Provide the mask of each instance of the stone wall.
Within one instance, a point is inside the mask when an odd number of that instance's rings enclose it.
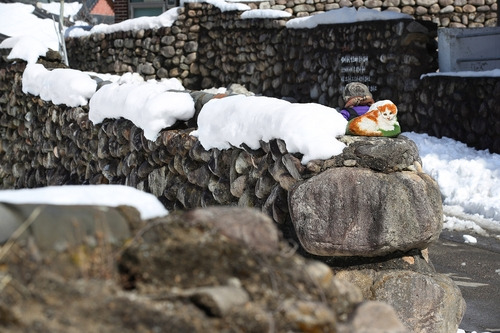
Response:
[[[304,165],[300,162],[301,155],[288,153],[285,142],[277,139],[261,143],[261,149],[205,150],[196,137],[189,135],[196,127],[196,121],[179,122],[172,128],[163,130],[156,141],[147,140],[142,130],[126,119],[107,120],[101,124],[94,125],[88,118],[88,107],[69,107],[50,103],[22,92],[23,63],[16,63],[1,69],[0,126],[2,137],[0,148],[0,172],[1,188],[30,188],[52,185],[75,184],[124,184],[154,194],[169,209],[187,209],[217,205],[234,205],[259,208],[273,218],[287,236],[299,239],[310,254],[333,256],[383,256],[395,252],[426,248],[429,243],[439,235],[442,222],[441,198],[436,183],[421,174],[418,150],[413,142],[404,138],[354,138],[347,136],[341,140],[348,145],[342,154],[325,161],[314,160]],[[337,223],[332,220],[355,221],[342,226],[338,224],[335,234],[317,236],[335,238],[327,241],[315,238],[310,247],[301,223],[315,218],[307,215],[300,205],[314,206],[315,195],[311,197],[309,187],[320,188],[313,180],[331,168],[341,170],[329,181],[319,181],[323,184],[337,182],[339,197],[333,196],[328,208],[339,204],[345,208],[342,216],[334,219],[319,219],[328,223]],[[337,238],[347,237],[342,228],[353,228],[353,223],[363,225],[365,230],[391,230],[391,232],[367,235],[350,243]],[[201,92],[191,92],[198,114],[203,105],[212,98],[212,94]],[[352,189],[353,180],[358,179],[360,184],[366,184],[364,195],[357,197],[360,189]],[[341,248],[318,248],[319,243],[350,244]],[[333,188],[326,188],[322,205]],[[407,195],[409,187],[412,193],[422,192],[420,196]],[[398,199],[398,205],[392,205],[395,192]],[[407,225],[417,228],[415,233],[409,232]],[[371,184],[371,179],[380,182]],[[363,212],[362,206],[369,207]]]
[[[422,20],[431,21],[437,24],[441,27],[466,27],[471,28],[476,27],[495,26],[497,23],[497,1],[493,0],[474,0],[470,1],[464,0],[387,0],[319,0],[312,1],[300,0],[291,1],[284,0],[273,0],[269,1],[244,3],[255,9],[269,9],[283,10],[288,12],[295,16],[299,17],[312,15],[326,11],[346,7],[353,7],[357,8],[364,7],[379,10],[388,10],[412,15],[415,19]]]
[[[412,130],[438,137],[447,137],[458,140],[478,149],[488,149],[493,153],[500,153],[500,94],[500,77],[480,77],[434,76],[424,76],[422,80],[414,115],[414,117],[407,119],[412,121],[406,125]]]
[[[392,21],[320,26],[314,29],[286,29],[286,20],[257,19],[241,20],[238,12],[223,12],[209,4],[191,3],[180,9],[179,19],[169,28],[98,34],[83,38],[67,39],[71,67],[83,70],[108,73],[138,72],[148,79],[179,78],[187,89],[195,90],[238,83],[255,93],[269,96],[290,98],[300,102],[315,102],[333,107],[343,106],[340,93],[348,81],[362,81],[370,87],[376,99],[390,99],[398,105],[399,119],[404,131],[415,131],[439,136],[448,136],[477,148],[500,152],[494,128],[498,122],[498,77],[484,78],[428,77],[420,79],[423,74],[435,72],[438,66],[436,35],[436,25],[422,21]],[[480,110],[481,115],[476,117],[475,109]]]
[[[250,91],[268,96],[292,98],[299,102],[315,102],[334,107],[342,105],[341,93],[346,83],[359,80],[367,84],[377,99],[390,99],[398,105],[403,126],[406,120],[403,114],[412,112],[414,107],[412,99],[418,88],[421,74],[437,71],[436,25],[425,21],[401,20],[362,22],[354,24],[322,25],[314,29],[289,29],[284,27],[286,20],[257,19],[241,20],[238,12],[223,12],[209,4],[193,3],[181,9],[179,18],[172,27],[157,29],[98,34],[83,38],[72,38],[67,40],[68,57],[72,68],[103,73],[139,72],[147,79],[179,78],[187,89],[195,90],[227,86],[232,83],[242,84]]]
[[[385,173],[407,170],[416,170],[415,164],[420,162],[416,147],[411,141],[402,139],[398,146],[391,147],[386,141],[380,140],[394,151],[385,160],[382,155],[387,153],[369,139],[366,153],[359,146],[367,143],[345,138],[344,142],[352,146],[342,154],[326,161],[313,160],[306,165],[300,163],[301,154],[288,154],[284,141],[262,142],[261,149],[205,150],[196,137],[189,135],[196,127],[196,122],[177,123],[174,128],[163,130],[155,142],[145,139],[142,130],[126,119],[107,120],[101,124],[94,125],[88,118],[88,106],[71,108],[64,105],[56,105],[22,92],[22,76],[25,65],[19,62],[0,69],[0,129],[2,136],[0,148],[0,176],[2,188],[31,188],[50,185],[111,183],[128,185],[154,194],[169,209],[183,209],[216,205],[237,205],[249,207],[260,207],[271,215],[278,224],[285,223],[288,213],[287,193],[297,182],[308,179],[333,167],[362,167]],[[198,114],[203,105],[213,97],[211,93],[191,92]]]
[[[270,9],[286,11],[296,17],[300,17],[312,15],[335,9],[346,7],[353,7],[357,8],[364,7],[379,10],[388,10],[398,12],[402,12],[411,15],[417,19],[431,21],[442,27],[484,27],[497,25],[497,21],[498,9],[496,0],[474,0],[470,1],[464,0],[293,0],[266,0],[268,1],[242,2],[253,9]],[[117,0],[115,3],[115,22],[117,23],[128,19],[128,0]]]
[[[277,140],[262,143],[260,149],[205,150],[196,137],[189,135],[196,127],[196,122],[178,123],[175,129],[164,129],[157,140],[153,142],[145,138],[142,130],[126,119],[108,120],[95,126],[88,118],[88,107],[69,107],[50,103],[22,92],[23,63],[18,62],[1,69],[0,122],[2,138],[0,149],[0,176],[2,188],[31,188],[50,185],[75,184],[124,184],[152,193],[169,209],[185,209],[215,205],[235,205],[260,208],[269,215],[280,225],[288,224],[284,231],[292,230],[289,211],[288,193],[294,186],[331,168],[363,168],[377,172],[388,173],[418,170],[420,161],[417,148],[411,141],[403,139],[355,140],[346,136],[343,141],[350,146],[342,154],[325,161],[314,160],[305,165],[300,162],[301,154],[288,154],[285,141]],[[413,242],[410,248],[406,244],[397,250],[409,250],[413,247],[424,247],[439,233],[441,218],[439,211],[434,211],[425,223],[431,223],[431,234],[422,232],[417,246]],[[191,92],[198,113],[203,106],[213,95],[201,92]],[[382,250],[370,249],[371,255],[384,255],[394,250]],[[432,209],[441,209],[439,204],[433,203]]]

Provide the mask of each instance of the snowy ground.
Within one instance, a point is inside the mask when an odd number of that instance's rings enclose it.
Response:
[[[446,229],[462,231],[471,231],[483,235],[490,235],[500,239],[500,154],[490,154],[487,150],[478,150],[471,148],[460,142],[447,138],[440,139],[423,134],[403,133],[417,143],[422,160],[424,171],[431,175],[438,182],[443,198]],[[469,238],[468,242],[475,242]]]

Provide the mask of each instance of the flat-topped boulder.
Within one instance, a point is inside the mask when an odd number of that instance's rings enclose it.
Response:
[[[407,170],[414,171],[421,171],[421,160],[419,155],[418,148],[414,142],[403,135],[394,138],[384,137],[376,137],[354,136],[346,135],[338,138],[338,140],[346,144],[346,146],[341,154],[326,160],[318,160],[312,161],[308,164],[308,168],[317,172],[325,170],[334,167],[359,167],[366,168],[386,173],[391,172]]]

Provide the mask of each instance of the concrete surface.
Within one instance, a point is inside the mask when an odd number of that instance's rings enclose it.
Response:
[[[482,237],[471,233],[455,232],[444,230],[438,241],[429,247],[429,254],[431,261],[438,272],[445,274],[454,280],[459,287],[466,302],[467,307],[463,320],[459,327],[467,332],[500,332],[500,239],[493,237]],[[465,243],[463,234],[472,235],[478,240],[476,244]]]

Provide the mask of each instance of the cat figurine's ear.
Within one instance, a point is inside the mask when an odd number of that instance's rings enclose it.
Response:
[[[391,100],[384,100],[383,101],[379,101],[371,105],[370,109],[364,114],[349,121],[346,128],[346,134],[352,135],[369,136],[377,136],[394,137],[400,134],[401,132],[400,126],[397,120],[397,107]]]

